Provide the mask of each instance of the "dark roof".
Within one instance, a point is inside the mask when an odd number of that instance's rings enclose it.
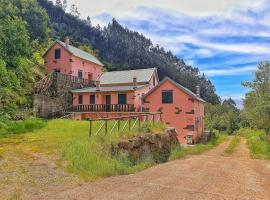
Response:
[[[154,73],[156,73],[156,68],[146,68],[148,69],[129,70],[123,71],[119,71],[105,72],[99,77],[100,83],[101,85],[106,84],[115,84],[128,83],[132,83],[134,77],[137,77],[137,82],[140,83],[146,83],[150,81]]]
[[[166,81],[169,81],[175,85],[181,90],[190,96],[199,101],[204,102],[206,102],[201,98],[199,97],[194,93],[188,89],[184,87],[170,78],[169,77],[165,77],[160,83],[153,88],[147,93],[143,96],[143,100],[144,99],[153,92],[161,85]]]
[[[132,91],[134,90],[133,86],[110,86],[106,87],[100,87],[100,90],[98,91],[97,92],[96,87],[91,87],[79,89],[72,90],[72,93],[91,93],[104,92],[125,91]],[[139,86],[135,89],[139,89],[141,88],[145,86]]]
[[[76,56],[83,59],[97,64],[103,66],[103,65],[96,57],[89,53],[82,50],[71,45],[68,45],[68,48],[64,42],[57,40],[56,40],[54,44],[50,47],[44,55],[48,54],[47,53],[52,47],[55,43],[58,43],[59,44],[69,52],[75,56]]]

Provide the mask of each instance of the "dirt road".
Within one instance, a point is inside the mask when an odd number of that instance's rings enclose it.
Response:
[[[170,199],[170,200],[179,199],[261,199],[270,199],[270,161],[253,160],[249,158],[249,152],[243,140],[242,139],[236,151],[231,157],[226,157],[222,155],[229,142],[226,142],[216,148],[201,155],[191,156],[176,161],[170,162],[153,167],[136,174],[130,175],[107,178],[96,182],[87,184],[55,195],[39,197],[42,199],[101,199],[107,200],[111,199],[124,200],[134,199],[138,200],[142,199],[159,200]]]

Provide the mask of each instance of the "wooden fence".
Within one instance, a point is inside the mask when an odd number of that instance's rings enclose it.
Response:
[[[143,126],[146,122],[151,122],[153,123],[162,121],[162,113],[158,112],[159,113],[143,113],[136,115],[124,116],[118,117],[104,118],[94,119],[90,119],[88,120],[90,124],[89,131],[89,137],[98,135],[102,132],[106,134],[111,134],[116,130],[121,133],[125,131],[126,127],[130,131],[134,130],[136,126],[139,128]],[[93,122],[95,121],[99,121],[100,123],[98,129],[94,133],[93,128]],[[112,127],[109,127],[107,123],[112,122]]]

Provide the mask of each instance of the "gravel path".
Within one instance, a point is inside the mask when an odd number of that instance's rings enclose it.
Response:
[[[221,156],[228,145],[229,141],[222,144],[216,148],[201,155],[191,156],[178,160],[155,166],[136,174],[121,176],[107,178],[93,183],[86,184],[70,190],[65,191],[56,195],[39,197],[39,199],[82,199],[127,200],[131,199],[142,200],[158,200],[171,199],[169,200],[180,199],[194,199],[198,200],[203,199],[261,199],[270,199],[270,161],[255,160],[249,159],[249,152],[243,139],[242,139],[235,153],[230,157]]]

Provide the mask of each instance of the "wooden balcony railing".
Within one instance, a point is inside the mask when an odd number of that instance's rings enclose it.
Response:
[[[135,108],[133,104],[91,104],[87,105],[79,105],[73,106],[67,110],[69,111],[67,112],[134,112],[135,110]]]

